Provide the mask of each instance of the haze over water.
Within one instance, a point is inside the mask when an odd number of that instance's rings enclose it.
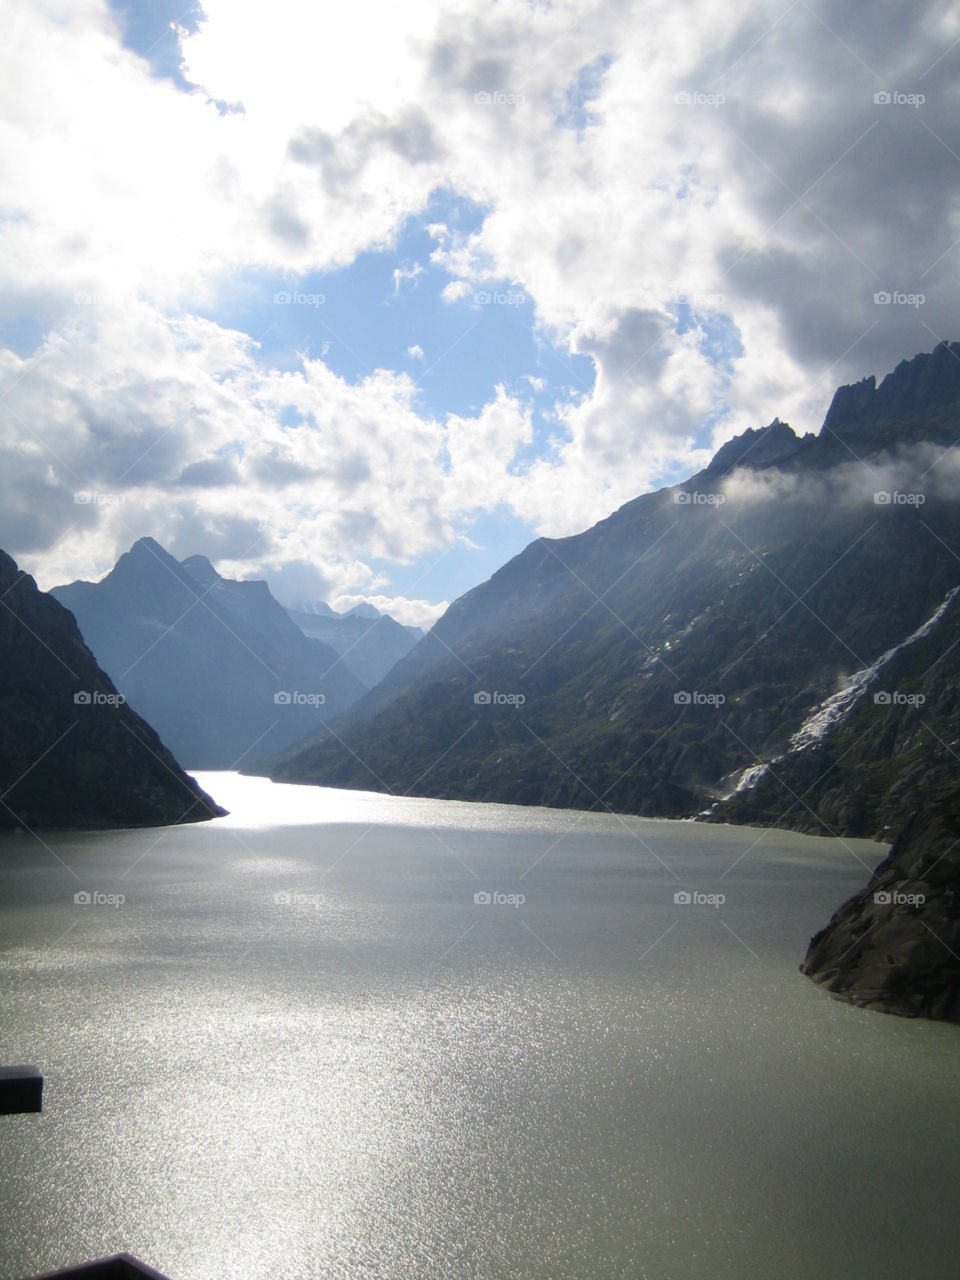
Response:
[[[0,1275],[13,1278],[125,1248],[177,1280],[423,1277],[540,1278],[888,1277],[952,1275],[960,1239],[954,1194],[960,1178],[957,1028],[872,1014],[835,1002],[796,971],[809,937],[884,855],[880,845],[726,827],[284,787],[234,775],[197,775],[232,815],[213,823],[164,830],[44,835],[48,850],[26,836],[0,838],[0,1000],[4,1062],[38,1062],[46,1077],[44,1113],[0,1122]],[[676,892],[725,897],[721,904],[674,902]],[[76,892],[106,897],[75,904]]]

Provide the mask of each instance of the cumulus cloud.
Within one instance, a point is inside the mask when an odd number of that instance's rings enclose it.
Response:
[[[48,583],[111,560],[135,529],[208,554],[215,544],[231,564],[281,572],[310,564],[325,590],[373,591],[373,560],[406,560],[452,541],[475,512],[504,504],[544,534],[571,533],[652,484],[688,473],[734,432],[780,415],[800,430],[817,427],[836,383],[885,369],[952,332],[960,238],[956,183],[959,9],[930,0],[907,6],[880,0],[871,12],[833,0],[787,7],[769,0],[738,10],[719,0],[530,3],[423,0],[377,6],[374,32],[367,7],[324,9],[275,0],[266,41],[262,6],[252,0],[205,0],[205,22],[179,38],[189,93],[158,77],[122,44],[106,0],[11,0],[1,56],[0,321],[30,317],[0,356],[4,464],[0,541],[34,561]],[[560,355],[551,386],[567,386],[536,449],[530,414],[500,387],[473,418],[425,414],[409,376],[380,368],[351,385],[310,356],[285,373],[265,368],[253,336],[202,317],[235,272],[300,274],[344,267],[364,251],[388,246],[437,191],[452,192],[482,212],[468,233],[433,221],[431,266],[448,272],[444,301],[465,306],[490,282],[510,282],[534,303],[533,329]],[[422,264],[398,264],[394,288],[417,282]],[[589,358],[596,374],[587,384],[563,354]],[[81,488],[108,497],[75,504]]]
[[[359,604],[371,604],[384,614],[388,614],[404,625],[415,626],[428,630],[446,610],[450,602],[445,600],[435,601],[393,595],[375,594],[359,595],[342,594],[333,598],[331,602],[335,610],[344,612]]]
[[[334,374],[321,359],[303,358],[295,371],[265,370],[249,337],[200,320],[174,320],[144,302],[110,312],[102,308],[66,338],[53,334],[30,362],[7,354],[0,379],[0,446],[7,460],[0,481],[7,544],[19,550],[46,587],[108,564],[145,530],[184,557],[200,548],[230,574],[265,574],[282,583],[284,565],[312,565],[316,591],[374,589],[382,582],[367,565],[373,561],[405,562],[451,543],[463,516],[508,501],[513,481],[507,470],[517,448],[531,437],[530,414],[501,388],[476,418],[427,419],[417,405],[417,386],[407,374],[378,369],[354,385]],[[47,512],[45,526],[30,511]]]
[[[465,280],[459,279],[448,282],[444,287],[442,291],[442,296],[445,301],[450,302],[456,302],[470,295],[472,291],[471,285]]]

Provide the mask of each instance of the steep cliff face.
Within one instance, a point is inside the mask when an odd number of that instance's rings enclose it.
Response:
[[[922,1016],[960,1023],[960,798],[955,796],[912,816],[869,883],[840,907],[825,928],[813,937],[801,968],[802,972],[840,998],[862,1006],[907,1016]]]
[[[0,551],[0,828],[98,828],[164,825],[205,820],[225,812],[186,775],[151,727],[127,706],[84,643],[73,615],[49,595],[43,594],[10,557]]]

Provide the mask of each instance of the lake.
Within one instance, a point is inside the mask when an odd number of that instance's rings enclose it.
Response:
[[[0,1118],[0,1276],[15,1278],[126,1248],[176,1280],[439,1277],[670,1280],[952,1277],[960,1250],[960,1100],[957,1028],[870,1013],[836,1002],[797,972],[809,937],[884,855],[883,846],[777,832],[541,809],[435,801],[286,786],[228,774],[196,774],[232,815],[212,823],[172,829],[0,837],[0,1061],[38,1063],[46,1077],[43,1115]]]

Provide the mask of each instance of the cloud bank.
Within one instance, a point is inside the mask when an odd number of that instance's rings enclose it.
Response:
[[[465,539],[479,513],[506,510],[549,537],[575,532],[650,486],[682,477],[732,434],[780,415],[800,430],[817,428],[834,386],[952,337],[960,248],[957,5],[880,1],[868,11],[837,1],[732,6],[719,0],[541,3],[415,3],[329,7],[207,0],[198,30],[180,35],[185,92],[123,44],[116,17],[98,0],[11,0],[0,72],[0,333],[1,543],[49,584],[105,567],[145,531],[183,555],[201,550],[231,574],[265,573],[298,593],[393,598],[382,565],[415,562]],[[535,307],[533,323],[562,387],[544,425],[496,377],[476,414],[426,413],[409,371],[379,368],[350,383],[309,352],[279,370],[263,359],[259,335],[216,322],[217,304],[241,277],[296,291],[307,274],[350,268],[361,253],[392,248],[404,224],[424,215],[438,191],[480,208],[480,225],[465,234],[441,222],[430,228],[448,307],[475,307],[478,293],[522,293]],[[422,264],[397,261],[392,278],[400,302],[422,290]],[[566,360],[577,354],[593,362],[589,385]]]

